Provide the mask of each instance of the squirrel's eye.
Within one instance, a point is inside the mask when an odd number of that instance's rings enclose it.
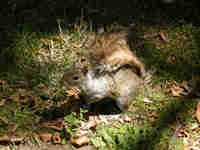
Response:
[[[87,59],[83,58],[82,57],[81,62],[85,62],[86,60]]]
[[[74,76],[73,79],[74,80],[78,80],[80,78],[78,76]]]

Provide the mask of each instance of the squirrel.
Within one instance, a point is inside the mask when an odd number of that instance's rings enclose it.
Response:
[[[128,40],[128,35],[129,37],[130,32],[134,32],[132,30],[133,27],[129,27],[122,30],[117,31],[108,33],[100,33],[102,34],[96,36],[93,42],[88,46],[88,50],[83,56],[80,62],[89,68],[96,68],[96,74],[106,73],[104,72],[110,73],[126,65],[129,65],[137,69],[139,69],[140,73],[140,75],[144,80],[148,79],[149,81],[149,77],[147,77],[147,73],[146,73],[144,64],[143,64],[132,50],[130,47]]]
[[[77,88],[81,90],[83,94],[83,97],[87,105],[88,104],[89,104],[97,102],[102,100],[106,98],[110,98],[115,100],[117,105],[120,109],[123,112],[127,111],[131,101],[136,97],[138,92],[142,85],[142,79],[135,73],[129,68],[124,67],[119,69],[115,72],[112,72],[112,77],[108,74],[103,74],[100,76],[95,76],[95,68],[89,70],[85,70],[82,68],[73,68],[69,69],[65,72],[61,81],[61,84],[68,89]]]

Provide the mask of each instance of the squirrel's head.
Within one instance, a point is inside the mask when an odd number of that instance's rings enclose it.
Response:
[[[73,68],[69,69],[65,72],[61,81],[61,85],[65,87],[70,89],[71,88],[80,88],[83,81],[86,75],[87,71],[88,70],[77,68]]]

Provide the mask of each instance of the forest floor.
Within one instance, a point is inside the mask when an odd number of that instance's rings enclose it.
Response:
[[[200,63],[199,59],[200,55],[200,27],[191,22],[182,20],[176,21],[172,20],[167,23],[155,23],[151,24],[141,23],[134,20],[126,26],[133,23],[139,25],[138,32],[145,39],[136,50],[136,54],[144,63],[148,71],[152,73],[152,82],[143,89],[132,103],[127,113],[119,113],[115,105],[107,102],[93,105],[95,112],[89,113],[81,107],[84,103],[79,99],[75,99],[69,96],[61,86],[60,81],[64,72],[73,65],[74,62],[80,61],[80,54],[87,51],[87,44],[94,35],[98,29],[95,28],[82,17],[72,24],[67,23],[64,19],[57,19],[54,32],[35,31],[29,23],[25,24],[19,24],[11,30],[2,25],[1,42],[3,50],[1,51],[0,92],[0,150],[8,149],[20,149],[24,150],[35,149],[70,149],[77,149],[82,150],[90,149],[113,150],[117,149],[124,150],[196,150],[200,149]],[[113,23],[109,25],[101,25],[106,29],[105,32],[125,26],[119,23]],[[30,22],[31,18],[37,17],[37,13],[31,17],[28,11],[23,12],[28,15],[24,22]],[[46,21],[39,19],[40,25]]]

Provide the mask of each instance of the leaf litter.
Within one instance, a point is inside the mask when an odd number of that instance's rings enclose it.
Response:
[[[61,102],[54,103],[52,100],[57,94],[56,83],[57,80],[61,79],[62,74],[69,64],[73,64],[69,61],[79,61],[79,58],[76,51],[81,52],[86,39],[85,34],[79,34],[84,37],[78,37],[78,41],[74,36],[67,33],[66,34],[57,36],[57,35],[51,37],[47,39],[43,38],[40,40],[41,44],[41,48],[34,51],[37,57],[35,59],[39,62],[41,66],[44,66],[50,62],[54,62],[60,67],[56,67],[54,71],[50,72],[48,67],[46,70],[40,70],[49,73],[49,77],[51,82],[49,87],[42,86],[41,90],[46,91],[50,87],[48,96],[47,96],[46,100],[40,96],[35,96],[36,94],[30,90],[24,89],[17,89],[17,94],[9,95],[8,100],[17,102],[19,106],[25,106],[30,104],[30,102],[33,103],[29,107],[37,111],[34,113],[40,113],[46,109],[53,107]],[[148,120],[146,116],[143,114],[133,117],[133,118],[128,115],[116,115],[99,115],[87,116],[89,120],[80,121],[80,125],[77,127],[71,127],[75,129],[75,136],[70,136],[69,140],[72,142],[70,143],[80,146],[90,143],[90,135],[98,132],[98,127],[103,125],[106,126],[113,125],[113,122],[117,122],[121,124],[129,123],[130,125],[139,121],[136,120],[139,118],[144,120],[144,122]],[[43,122],[43,128],[49,129],[54,132],[49,132],[48,130],[44,132],[42,131],[38,133],[39,136],[42,141],[47,143],[62,144],[62,136],[67,137],[68,136],[65,130],[70,127],[65,123],[63,119],[59,119],[55,121],[47,121]],[[192,93],[198,96],[198,86],[199,78],[195,77],[190,81],[183,81],[182,83],[178,83],[174,80],[167,80],[162,90],[166,93],[178,98],[190,95]],[[191,134],[192,131],[195,131],[199,133],[199,124],[192,124],[188,128],[192,127],[191,131],[186,130],[187,127],[172,124],[171,126],[175,131],[175,137],[183,139],[184,145],[189,149],[196,149],[199,143],[197,138],[199,138],[198,134]],[[12,135],[17,129],[19,125],[14,125],[9,123],[9,119],[3,115],[0,119],[8,129],[7,135],[3,135],[0,137],[0,141],[14,142],[22,141],[27,137],[23,135],[19,136]],[[80,100],[79,93],[81,92],[77,89],[72,89],[64,92],[68,93],[67,94],[68,100],[73,98]],[[164,32],[159,32],[160,39],[165,42],[165,44],[169,42],[170,37]],[[153,122],[159,121],[159,113],[155,112],[152,112],[149,114]],[[3,91],[13,86],[7,83],[3,78],[0,82]],[[154,105],[154,101],[147,96],[143,97],[143,101],[150,105]],[[171,54],[167,59],[167,63],[173,63],[177,58]],[[196,118],[199,122],[199,104],[198,102],[196,113]],[[105,132],[103,137],[107,140],[113,140]],[[69,62],[65,63],[68,65],[63,65],[63,62],[65,62],[66,56]],[[109,148],[112,149],[114,145],[109,144]],[[100,145],[105,146],[105,144],[102,140]],[[5,101],[2,105],[6,105]],[[64,131],[64,134],[59,132]]]

